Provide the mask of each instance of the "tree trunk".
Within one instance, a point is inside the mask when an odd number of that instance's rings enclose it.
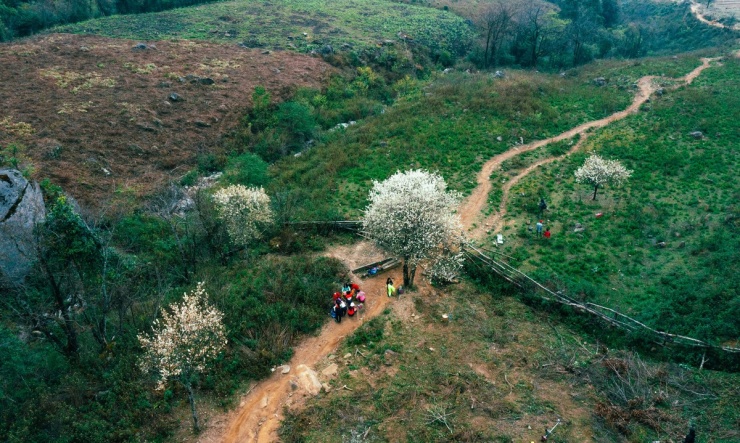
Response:
[[[194,396],[191,383],[187,383],[186,386],[188,393],[188,397],[191,409],[192,414],[194,431],[198,432],[200,431],[198,422],[198,418],[194,403]]]
[[[404,287],[409,287],[411,283],[410,284],[411,280],[409,272],[408,259],[404,258],[403,267],[403,283]]]
[[[410,275],[410,282],[408,286],[408,288],[409,288],[413,287],[415,276],[416,269],[416,265],[412,265]]]
[[[593,195],[592,200],[595,200],[596,198],[597,192],[599,185],[595,185],[594,187],[594,191]]]

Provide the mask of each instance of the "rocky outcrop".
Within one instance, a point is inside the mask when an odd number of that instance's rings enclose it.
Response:
[[[45,208],[41,191],[38,183],[27,181],[18,170],[10,169],[0,169],[0,279],[4,279],[13,284],[20,284],[32,268],[36,252],[34,229],[37,224],[45,219]]]

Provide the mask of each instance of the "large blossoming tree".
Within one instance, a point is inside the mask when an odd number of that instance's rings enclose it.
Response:
[[[219,190],[213,194],[219,216],[225,223],[228,234],[237,245],[245,246],[251,241],[260,237],[264,229],[274,221],[274,215],[270,205],[270,199],[263,188],[246,187],[242,185],[233,185]]]
[[[225,329],[223,325],[223,314],[208,303],[204,285],[201,281],[193,292],[185,294],[182,302],[173,304],[170,312],[162,309],[161,318],[154,321],[152,335],[138,334],[138,340],[145,352],[140,361],[140,367],[145,372],[156,372],[158,376],[157,389],[163,390],[170,381],[179,381],[187,389],[195,431],[199,430],[198,419],[195,407],[192,385],[196,374],[205,372],[209,365],[226,346]]]
[[[398,172],[383,182],[375,181],[369,196],[370,202],[364,213],[363,224],[363,232],[379,246],[391,254],[399,256],[403,261],[404,286],[412,286],[417,265],[424,260],[436,260],[453,250],[457,249],[462,239],[462,227],[459,216],[456,211],[462,196],[458,192],[446,190],[447,186],[443,178],[437,174],[422,170],[412,170],[404,172]]]
[[[594,191],[592,200],[596,200],[597,191],[599,187],[605,184],[611,184],[620,185],[629,178],[633,171],[626,169],[618,160],[610,160],[604,159],[597,155],[593,154],[587,158],[582,166],[575,171],[576,182],[589,184],[594,187]]]

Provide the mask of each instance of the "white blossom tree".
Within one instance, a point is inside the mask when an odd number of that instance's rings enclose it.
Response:
[[[620,185],[629,178],[633,171],[626,169],[618,160],[609,160],[605,159],[593,153],[591,156],[587,158],[582,166],[575,171],[576,182],[589,184],[594,187],[594,191],[592,200],[596,200],[597,191],[599,187],[605,184],[611,184]]]
[[[182,303],[176,303],[171,306],[171,313],[162,308],[161,318],[154,321],[152,335],[138,334],[138,340],[145,352],[140,361],[140,367],[145,372],[153,371],[158,373],[157,389],[163,390],[170,380],[176,380],[183,384],[188,393],[195,431],[199,430],[198,419],[195,407],[192,385],[194,376],[207,370],[209,363],[223,350],[227,343],[223,321],[223,314],[216,308],[208,304],[206,291],[202,282],[190,294],[185,293]]]
[[[412,170],[404,172],[398,172],[383,182],[375,181],[369,196],[370,202],[364,213],[363,224],[363,232],[379,246],[392,254],[397,255],[403,260],[403,270],[404,286],[412,286],[417,265],[424,260],[440,258],[446,251],[457,249],[462,239],[462,227],[459,216],[456,211],[462,196],[458,192],[446,190],[447,186],[443,178],[437,174],[422,170]]]
[[[242,185],[233,185],[221,189],[214,193],[214,198],[219,216],[224,220],[228,234],[235,243],[241,246],[245,246],[251,241],[261,236],[263,230],[273,222],[274,215],[270,205],[270,199],[263,188],[246,187]]]

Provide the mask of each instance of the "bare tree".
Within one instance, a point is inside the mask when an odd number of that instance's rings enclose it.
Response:
[[[510,35],[514,28],[515,22],[515,18],[519,10],[519,3],[502,0],[497,0],[493,2],[485,5],[481,17],[480,22],[485,31],[486,39],[486,43],[484,55],[484,67],[498,66],[499,54],[503,44]]]

